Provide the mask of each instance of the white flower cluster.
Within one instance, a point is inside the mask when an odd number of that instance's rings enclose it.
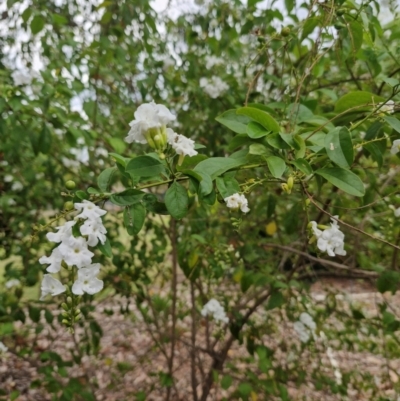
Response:
[[[392,146],[390,152],[392,154],[397,154],[400,150],[400,139],[398,139],[393,141]]]
[[[208,54],[205,58],[205,63],[206,61],[205,67],[206,65],[206,69],[211,70],[214,66],[218,65],[223,64],[224,60],[223,59],[213,55],[209,56]]]
[[[16,286],[19,286],[20,284],[20,280],[16,279],[12,279],[8,280],[5,284],[5,287],[8,289],[10,289]]]
[[[243,213],[247,213],[251,210],[248,207],[248,201],[244,195],[242,194],[236,193],[228,197],[224,198],[224,200],[226,203],[227,207],[236,210],[240,209]]]
[[[299,337],[302,342],[307,343],[310,339],[311,335],[315,340],[316,336],[315,332],[316,328],[316,324],[313,319],[308,313],[304,312],[300,314],[299,321],[294,322],[294,328]]]
[[[327,349],[327,355],[333,369],[335,378],[338,385],[341,385],[342,383],[342,375],[339,369],[339,365],[334,353],[331,347],[328,346]]]
[[[329,256],[333,257],[336,255],[340,255],[345,256],[346,252],[344,249],[344,234],[340,230],[337,222],[338,216],[334,216],[331,220],[332,220],[331,226],[323,231],[318,228],[317,222],[313,221],[310,222],[312,229],[314,234],[317,239],[317,245],[318,249],[324,252],[327,252]]]
[[[201,315],[205,317],[209,315],[213,315],[212,316],[216,321],[220,321],[225,323],[229,323],[229,319],[226,315],[225,311],[223,307],[216,299],[212,298],[204,305],[202,311],[201,310]]]
[[[54,248],[50,256],[44,256],[39,259],[39,263],[50,265],[45,269],[50,273],[57,273],[61,270],[62,262],[69,266],[76,266],[78,269],[78,277],[72,288],[72,292],[76,295],[81,295],[85,292],[89,294],[94,294],[100,291],[103,287],[103,282],[96,277],[100,270],[100,264],[91,264],[94,253],[89,250],[87,246],[96,246],[100,240],[103,245],[107,239],[105,235],[107,231],[102,222],[101,218],[106,212],[90,201],[85,200],[81,203],[74,203],[75,209],[79,212],[74,221],[67,222],[62,226],[57,227],[58,233],[49,233],[46,235],[48,240],[60,244],[58,247]],[[50,294],[53,296],[60,294],[66,290],[60,281],[54,278],[49,274],[45,274],[41,285],[42,295],[41,299]],[[79,229],[82,237],[74,237],[73,232],[73,228],[77,223],[79,218],[85,220]]]
[[[304,312],[300,314],[299,321],[294,322],[294,328],[299,337],[300,341],[304,343],[308,342],[312,336],[314,340],[320,340],[327,345],[326,341],[327,339],[325,333],[322,331],[319,332],[319,337],[316,333],[316,324],[311,316],[308,313]],[[326,349],[327,355],[334,372],[334,374],[337,384],[342,384],[342,375],[339,369],[339,365],[336,359],[333,351],[331,347],[327,346]]]
[[[214,76],[210,79],[204,77],[200,79],[200,87],[204,89],[204,92],[208,94],[211,98],[218,98],[223,93],[229,89],[229,86],[217,76]]]
[[[195,143],[194,141],[188,138],[183,135],[176,134],[171,128],[167,128],[167,132],[168,142],[172,147],[178,155],[188,156],[190,157],[194,156],[199,153],[194,149]]]
[[[135,142],[145,144],[148,142],[146,135],[150,129],[160,129],[177,118],[163,105],[157,104],[153,101],[150,103],[145,103],[139,106],[134,114],[135,120],[131,121],[129,125],[131,128],[125,140],[126,142],[130,143]]]
[[[380,107],[379,112],[386,113],[394,113],[396,104],[395,103],[393,100],[390,100],[385,103],[378,103],[377,106]]]
[[[135,118],[130,124],[131,128],[125,140],[129,143],[135,142],[144,144],[148,143],[152,147],[159,150],[163,150],[168,142],[177,154],[183,157],[197,155],[198,152],[194,149],[195,142],[187,137],[175,133],[172,129],[165,126],[177,118],[163,105],[157,104],[154,102],[142,104],[138,108],[134,114]]]

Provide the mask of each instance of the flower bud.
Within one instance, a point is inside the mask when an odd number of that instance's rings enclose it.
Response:
[[[67,303],[68,305],[72,305],[72,301],[73,302],[71,297],[69,297],[71,296],[67,297]]]
[[[68,311],[69,310],[69,306],[65,303],[62,303],[61,306],[63,310],[64,308],[64,311]]]
[[[64,203],[64,210],[68,211],[73,209],[74,207],[74,203],[72,201],[68,201]]]
[[[66,325],[70,325],[70,324],[69,320],[65,319],[64,320],[63,318],[62,323]]]
[[[76,309],[75,312],[75,316],[78,316],[81,312],[81,310],[80,309]]]
[[[291,190],[293,187],[294,181],[293,176],[289,176],[288,180],[287,181],[287,185],[289,190]]]
[[[70,180],[69,180],[65,183],[65,187],[69,190],[72,190],[76,188],[76,183],[74,181]]]
[[[64,318],[68,318],[69,317],[69,313],[66,311],[64,311],[63,310],[62,315]]]

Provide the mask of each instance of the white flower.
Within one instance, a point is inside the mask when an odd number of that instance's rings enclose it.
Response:
[[[98,264],[93,264],[87,267],[78,270],[78,278],[73,285],[72,292],[76,295],[83,295],[83,293],[87,293],[92,295],[102,290],[103,286],[103,282],[96,277],[100,270],[100,264],[96,263]]]
[[[339,216],[335,216],[330,220],[332,220],[331,227],[326,229],[322,231],[317,228],[317,223],[313,221],[310,222],[314,234],[317,239],[317,248],[323,252],[327,252],[329,256],[333,257],[336,255],[340,255],[345,256],[346,252],[344,249],[344,234],[340,230],[338,224],[336,220]]]
[[[52,233],[50,232],[46,234],[47,239],[52,242],[58,243],[68,241],[72,236],[73,238],[72,231],[72,227],[75,225],[76,221],[69,221],[64,224],[64,225],[56,227],[58,231],[57,233]]]
[[[20,285],[20,280],[16,279],[12,279],[8,280],[5,284],[5,287],[8,289],[12,288],[12,287]]]
[[[195,142],[188,138],[183,135],[176,134],[172,129],[168,128],[166,130],[167,134],[168,142],[172,147],[178,155],[188,156],[191,157],[197,155],[198,153],[194,148]]]
[[[316,324],[313,319],[308,313],[304,312],[302,313],[301,314],[299,320],[307,327],[311,330],[314,331],[315,331],[316,327]]]
[[[4,343],[0,341],[0,353],[4,353],[7,352],[8,348],[8,347],[5,346]]]
[[[223,60],[220,58],[213,55],[209,56],[207,56],[205,57],[206,67],[209,71],[211,69],[216,65],[218,65],[223,63]]]
[[[94,220],[87,219],[84,224],[80,227],[80,231],[83,236],[88,236],[87,243],[90,246],[96,246],[100,240],[101,243],[104,244],[106,240],[106,235],[107,231],[103,224],[102,225],[102,221],[99,217],[98,219]]]
[[[217,98],[224,92],[229,89],[229,86],[217,76],[214,76],[210,79],[204,77],[200,79],[200,87],[204,89],[204,92],[208,94],[211,98]]]
[[[50,274],[45,274],[42,281],[41,288],[42,294],[40,300],[44,299],[49,293],[53,296],[54,296],[58,295],[66,291],[66,289],[64,285],[58,280],[53,278]]]
[[[33,77],[26,73],[25,72],[16,70],[11,75],[14,82],[14,85],[19,86],[25,85],[29,85],[31,82]]]
[[[336,359],[333,351],[331,347],[328,346],[327,349],[327,355],[332,367],[333,367],[334,371],[334,375],[336,380],[336,382],[338,385],[342,384],[342,375],[339,369],[339,365],[337,360]]]
[[[23,184],[21,182],[17,181],[16,181],[12,184],[11,189],[13,191],[19,191],[23,189]]]
[[[96,220],[107,213],[105,210],[103,210],[90,201],[85,200],[84,199],[82,203],[75,203],[74,206],[77,211],[81,213],[76,216],[76,220],[78,218],[93,220]]]
[[[88,250],[86,240],[82,237],[80,237],[71,239],[68,243],[62,243],[58,248],[61,254],[67,265],[71,266],[75,265],[79,268],[83,268],[85,266],[91,264],[94,253]]]
[[[396,217],[400,217],[400,207],[394,210],[394,214]]]
[[[394,101],[392,100],[390,100],[385,103],[378,103],[377,105],[378,107],[382,105],[382,106],[379,110],[379,112],[388,113],[393,113],[395,110],[395,105],[396,105]]]
[[[69,152],[74,155],[77,162],[87,165],[90,159],[89,152],[89,150],[87,146],[83,146],[82,148],[70,148]]]
[[[395,154],[399,152],[400,150],[400,139],[396,139],[398,140],[394,140],[392,144],[392,147],[390,151],[391,154]]]
[[[12,175],[8,174],[9,175],[5,175],[3,179],[4,182],[12,182],[14,178]]]
[[[309,331],[302,322],[298,321],[294,323],[294,328],[299,337],[300,341],[305,343],[309,341],[310,337],[310,333]]]
[[[234,209],[236,210],[240,208],[243,213],[247,213],[251,210],[248,207],[248,201],[244,195],[242,194],[235,193],[235,194],[225,198],[224,199],[228,208]]]
[[[294,322],[294,328],[299,337],[300,341],[305,343],[309,341],[311,336],[315,339],[316,337],[315,329],[316,331],[316,325],[313,319],[308,313],[304,312],[300,314],[299,321]]]
[[[49,256],[51,257],[43,256],[39,259],[39,263],[42,264],[49,264],[49,265],[46,269],[47,271],[51,273],[55,273],[59,272],[61,268],[61,264],[63,257],[58,247],[53,250],[51,255]]]
[[[201,315],[205,317],[205,316],[212,315],[215,320],[227,323],[229,322],[229,318],[226,315],[224,309],[219,302],[215,299],[210,299],[203,307],[202,312],[201,310]]]
[[[125,140],[128,143],[136,142],[144,144],[148,142],[145,135],[149,129],[156,128],[161,128],[170,122],[174,121],[176,117],[164,105],[156,104],[153,100],[153,102],[140,105],[134,114],[135,119],[129,123],[131,128]]]

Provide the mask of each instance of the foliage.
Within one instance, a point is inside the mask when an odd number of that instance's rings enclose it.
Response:
[[[35,8],[19,1],[10,0],[2,20],[8,31],[2,36],[3,57],[0,66],[0,191],[1,259],[4,264],[4,282],[0,290],[0,323],[7,324],[20,321],[41,331],[46,326],[67,325],[77,345],[68,362],[50,349],[40,354],[42,381],[34,383],[61,400],[95,399],[96,383],[88,379],[84,385],[71,374],[85,354],[98,355],[102,331],[100,323],[93,319],[97,298],[87,294],[79,297],[70,289],[77,267],[62,269],[58,278],[69,286],[63,295],[40,302],[36,293],[45,269],[37,260],[51,250],[44,236],[52,228],[74,218],[74,204],[88,200],[109,211],[103,219],[108,241],[93,246],[96,259],[102,266],[103,302],[119,303],[123,314],[138,314],[165,360],[164,370],[154,375],[157,386],[137,390],[136,399],[143,399],[158,386],[166,399],[178,399],[175,352],[181,341],[187,347],[191,370],[192,393],[184,399],[207,400],[216,388],[231,399],[294,399],[289,389],[311,383],[316,390],[348,400],[352,389],[382,400],[400,392],[394,381],[386,394],[372,378],[338,368],[334,352],[349,351],[383,353],[389,360],[398,356],[397,334],[400,324],[387,303],[381,303],[377,315],[367,316],[356,304],[343,305],[333,292],[321,302],[312,299],[308,281],[319,268],[330,274],[373,280],[379,292],[396,292],[400,278],[398,271],[398,150],[393,142],[400,137],[398,18],[382,26],[378,16],[380,4],[376,1],[286,2],[283,12],[273,4],[267,9],[257,1],[213,1],[171,19],[167,13],[156,13],[148,1],[88,2],[35,2]],[[195,141],[196,156],[189,157],[177,152],[174,142],[158,141],[149,129],[146,144],[124,142],[132,116],[140,105],[153,101],[166,106],[177,118],[169,127]],[[17,325],[0,333],[6,346],[19,356],[36,357],[34,346],[22,348],[16,344]],[[336,247],[334,263],[322,250],[322,241],[344,240],[336,232],[337,222],[345,234],[345,256]],[[201,315],[202,307],[214,297],[225,310],[230,323]],[[248,370],[239,369],[228,356],[234,344],[246,345]],[[298,342],[294,329],[305,311],[316,326],[303,324],[308,341]],[[180,335],[181,324],[190,335],[190,344]],[[243,205],[235,194],[245,195],[250,212]],[[331,368],[327,370],[320,354],[327,354]],[[290,327],[292,336],[282,334],[282,325]],[[210,358],[202,367],[199,356]],[[134,312],[123,306],[132,302]],[[33,72],[40,62],[40,73]]]

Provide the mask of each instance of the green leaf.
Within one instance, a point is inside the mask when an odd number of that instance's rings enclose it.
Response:
[[[396,132],[400,133],[400,122],[397,118],[393,117],[385,116],[384,119]]]
[[[87,200],[89,199],[89,195],[85,192],[81,190],[79,190],[75,192],[75,195],[81,200]]]
[[[225,177],[217,177],[216,180],[216,185],[218,190],[220,194],[224,199],[236,193],[240,193],[240,187],[238,182],[235,178],[227,176]]]
[[[237,115],[235,110],[228,110],[216,118],[216,121],[225,126],[236,133],[241,134],[247,134],[247,123],[251,120],[244,116]]]
[[[108,237],[103,245],[100,241],[97,246],[97,247],[102,253],[104,255],[107,257],[111,258],[112,256],[112,251],[111,244]]]
[[[34,322],[37,323],[39,322],[41,313],[41,309],[35,307],[30,305],[28,305],[28,310],[30,319]]]
[[[200,186],[200,190],[202,194],[203,195],[207,195],[212,191],[213,187],[213,185],[211,177],[206,173],[198,171],[188,170],[181,171],[185,174],[190,176],[194,178],[199,182]]]
[[[126,158],[123,156],[116,153],[109,153],[109,156],[113,157],[117,163],[124,167],[126,167],[127,163],[133,159]]]
[[[329,182],[343,191],[349,194],[354,196],[361,197],[365,194],[365,189],[363,184],[361,180],[357,175],[350,171],[339,167],[334,168],[326,168],[320,169],[315,171],[315,173],[325,178]]]
[[[261,138],[268,135],[271,132],[267,130],[263,127],[263,126],[257,123],[252,121],[247,126],[247,134],[250,138],[255,139]]]
[[[126,172],[130,173],[132,176],[149,177],[158,175],[164,171],[164,165],[158,160],[152,157],[148,156],[139,156],[131,160],[130,160],[126,166]]]
[[[271,155],[271,151],[265,146],[262,144],[258,143],[254,143],[250,145],[249,150],[249,154],[254,155],[266,156],[270,156]]]
[[[54,24],[59,25],[64,25],[68,23],[68,19],[61,15],[57,14],[52,14],[52,19]]]
[[[231,376],[227,375],[224,375],[221,381],[221,387],[225,390],[227,390],[232,384],[233,380]]]
[[[223,174],[227,171],[234,168],[239,167],[246,164],[247,162],[246,158],[243,157],[235,159],[233,158],[217,157],[213,157],[205,160],[199,163],[193,170],[196,172],[208,174],[213,181],[217,177]]]
[[[301,37],[301,41],[309,36],[319,24],[320,20],[318,17],[313,17],[306,19],[305,23],[304,23]]]
[[[312,167],[310,165],[307,160],[300,158],[296,160],[291,162],[296,168],[302,172],[307,175],[309,175],[313,173]]]
[[[271,156],[266,158],[267,163],[270,171],[273,177],[278,178],[282,176],[286,169],[286,164],[284,160],[279,157],[275,156]]]
[[[44,154],[48,154],[51,148],[52,136],[50,131],[45,124],[39,134],[33,133],[31,134],[30,138],[33,150],[35,154],[36,155],[40,153],[40,152]]]
[[[240,394],[242,396],[247,398],[250,394],[252,391],[252,387],[250,383],[240,383],[238,387],[238,391]]]
[[[354,91],[356,92],[351,92],[345,95],[338,100],[335,105],[335,112],[340,113],[348,111],[355,112],[359,112],[369,110],[371,110],[373,106],[380,102],[386,100],[382,97],[366,91]]]
[[[290,145],[287,144],[286,141],[283,140],[280,133],[275,133],[270,135],[266,138],[266,139],[269,145],[277,149],[290,149]]]
[[[102,173],[101,172],[97,179],[97,183],[99,188],[102,192],[106,192],[109,190],[111,183],[112,178],[117,169],[116,167],[106,168]]]
[[[146,208],[140,203],[133,204],[135,205],[125,207],[123,215],[124,225],[127,231],[131,235],[137,235],[142,228],[145,221],[146,213]]]
[[[44,27],[45,23],[45,19],[40,15],[36,15],[32,20],[30,25],[32,33],[35,35],[41,31]]]
[[[348,24],[348,30],[352,47],[354,53],[357,53],[360,48],[361,48],[363,40],[363,28],[361,24],[359,22],[355,21],[350,21]]]
[[[244,115],[250,118],[260,124],[269,131],[274,132],[280,132],[280,127],[277,121],[266,112],[262,110],[256,108],[248,107],[243,107],[236,110],[237,115]]]
[[[188,210],[189,200],[187,192],[185,188],[181,185],[175,181],[174,181],[167,191],[165,195],[165,204],[168,211],[174,219],[181,219],[187,214]]]
[[[350,132],[346,127],[337,127],[329,132],[328,133],[325,138],[325,146],[326,152],[331,161],[332,161],[341,167],[349,168],[353,162],[354,158],[354,154],[353,145]]]
[[[137,189],[128,189],[119,193],[112,194],[110,197],[110,201],[115,204],[119,206],[127,206],[135,204],[140,202],[145,194],[144,192]]]
[[[383,293],[391,290],[392,294],[395,294],[398,288],[398,285],[400,281],[400,276],[399,272],[393,271],[383,271],[377,280],[377,288],[380,293]]]
[[[266,309],[269,310],[280,307],[284,304],[285,300],[284,297],[280,291],[274,291],[269,298],[268,303]]]
[[[166,207],[165,203],[158,201],[157,197],[153,194],[145,194],[143,198],[143,203],[146,209],[151,212],[162,215],[168,215],[169,213]]]

